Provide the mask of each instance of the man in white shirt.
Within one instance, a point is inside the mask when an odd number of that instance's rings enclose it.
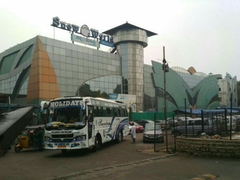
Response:
[[[136,125],[135,127],[134,123],[130,124],[132,125],[131,131],[131,135],[133,142],[134,143],[135,143],[136,135]]]

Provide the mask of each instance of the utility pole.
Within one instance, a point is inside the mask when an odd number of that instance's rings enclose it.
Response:
[[[185,110],[185,127],[186,137],[188,137],[187,127],[187,123],[186,110],[186,98],[184,98]]]
[[[231,96],[230,101],[231,105],[230,108],[231,106],[230,113],[230,140],[232,140],[232,93],[231,91]]]
[[[168,140],[167,125],[167,114],[166,99],[166,72],[168,72],[169,71],[168,64],[166,61],[165,56],[165,46],[163,46],[163,66],[162,68],[164,72],[164,113],[165,125],[166,141],[166,149],[168,153]]]

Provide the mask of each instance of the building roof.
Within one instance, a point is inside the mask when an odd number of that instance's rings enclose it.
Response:
[[[127,22],[123,24],[116,27],[103,32],[103,33],[107,34],[112,35],[117,31],[123,29],[130,29],[135,28],[140,29],[146,31],[148,37],[155,35],[157,35],[157,33],[152,32],[137,26],[131,24]]]

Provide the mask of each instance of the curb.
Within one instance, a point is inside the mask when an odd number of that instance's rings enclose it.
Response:
[[[71,173],[67,175],[59,176],[57,176],[45,179],[46,180],[65,180],[69,178],[73,178],[79,176],[89,174],[95,172],[103,171],[104,170],[108,170],[116,168],[132,166],[141,164],[149,162],[153,162],[161,159],[165,159],[176,156],[178,155],[174,154],[169,154],[171,155],[162,156],[146,159],[139,161],[132,162],[130,163],[120,164],[112,166],[110,166],[99,168],[94,169],[90,170],[85,170],[75,173]]]

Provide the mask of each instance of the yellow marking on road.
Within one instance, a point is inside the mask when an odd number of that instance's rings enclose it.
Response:
[[[203,174],[205,175],[201,175],[198,177],[193,178],[190,180],[206,180],[215,179],[219,176],[217,176],[210,174]]]
[[[206,174],[202,176],[205,177],[206,177],[210,179],[216,179],[217,177],[217,176],[210,174]]]

